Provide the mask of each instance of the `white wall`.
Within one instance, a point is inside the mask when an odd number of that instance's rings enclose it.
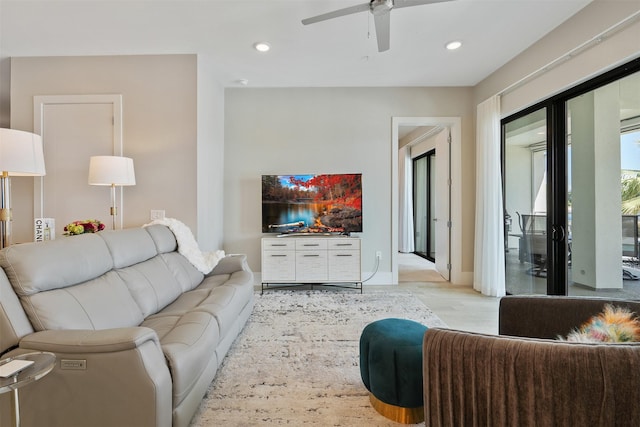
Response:
[[[197,232],[196,237],[202,250],[209,251],[223,248],[224,227],[222,203],[224,192],[224,90],[216,80],[215,60],[207,55],[198,55],[197,78],[197,222]]]
[[[256,272],[260,271],[261,205],[261,174],[362,172],[363,176],[363,208],[364,232],[359,235],[363,240],[363,273],[373,271],[376,251],[382,251],[381,276],[390,273],[391,245],[391,120],[392,116],[413,117],[463,117],[463,154],[473,157],[473,134],[469,126],[472,121],[471,92],[470,88],[302,88],[264,89],[241,88],[225,90],[225,187],[224,208],[225,250],[248,254],[250,266]],[[461,255],[464,271],[471,271],[473,263],[473,166],[465,165],[462,179],[466,203],[462,227],[465,231]]]
[[[475,105],[494,95],[502,93],[501,107],[503,118],[550,96],[640,56],[640,1],[595,0],[567,21],[478,84],[475,88]],[[580,52],[569,59],[565,57],[577,48]],[[624,23],[617,31],[611,30],[620,23]],[[594,46],[581,52],[581,46]],[[552,65],[548,71],[542,71],[548,65]]]
[[[196,191],[198,187],[196,176],[197,134],[196,123],[197,57],[193,55],[147,55],[139,56],[62,57],[28,57],[12,59],[11,94],[11,127],[29,131],[33,129],[33,96],[38,95],[96,94],[123,94],[123,137],[124,155],[133,158],[136,172],[136,186],[127,188],[125,195],[126,214],[124,220],[124,227],[139,226],[148,222],[150,209],[165,209],[167,215],[181,219],[196,232]],[[14,197],[14,241],[31,240],[33,235],[33,179],[25,178],[14,186],[12,193]],[[211,112],[211,120],[215,120],[215,107],[205,109]],[[214,158],[211,170],[222,168]],[[216,142],[213,128],[210,143]],[[95,187],[87,186],[87,191],[94,191]]]

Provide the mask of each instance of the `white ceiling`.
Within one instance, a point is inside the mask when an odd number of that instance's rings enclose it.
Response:
[[[41,56],[193,53],[209,55],[216,66],[218,80],[225,86],[240,86],[239,80],[248,79],[247,87],[452,86],[473,86],[588,4],[591,0],[460,0],[391,10],[391,49],[378,54],[372,17],[369,11],[306,26],[301,25],[301,19],[365,2],[367,0],[125,0],[69,0],[0,0],[0,56]],[[268,54],[257,53],[252,47],[256,41],[267,41],[273,48]],[[457,51],[447,51],[443,45],[456,38],[465,44]]]

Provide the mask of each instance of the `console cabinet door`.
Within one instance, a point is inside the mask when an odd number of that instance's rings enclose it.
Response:
[[[360,252],[356,250],[338,250],[334,251],[329,251],[328,269],[329,273],[328,281],[361,282],[360,263]]]
[[[282,281],[287,282],[296,280],[295,242],[281,239],[263,239],[262,264],[262,281],[267,282]]]
[[[329,268],[329,281],[357,282],[361,281],[360,239],[333,239],[328,242]]]
[[[328,280],[328,271],[327,254],[326,250],[318,251],[298,251],[296,254],[296,276],[297,280],[302,282],[309,281],[315,282]]]
[[[300,238],[296,240],[296,276],[297,280],[303,282],[308,281],[313,282],[324,281],[328,281],[327,245],[327,238]]]

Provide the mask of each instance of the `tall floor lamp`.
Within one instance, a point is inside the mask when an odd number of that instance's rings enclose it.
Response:
[[[11,189],[10,176],[45,176],[45,169],[42,139],[39,135],[28,132],[4,128],[0,128],[0,169],[1,173],[0,182],[0,249],[11,245]]]
[[[116,186],[131,186],[136,184],[135,179],[133,160],[130,158],[119,156],[92,156],[90,159],[88,185],[111,186],[111,203],[110,214],[112,217],[112,226],[115,231],[116,228],[116,218],[117,214],[116,195]]]

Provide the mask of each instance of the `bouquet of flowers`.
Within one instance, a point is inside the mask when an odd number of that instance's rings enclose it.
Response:
[[[100,221],[96,219],[90,219],[84,220],[75,221],[69,224],[64,227],[65,235],[77,235],[87,233],[94,233],[102,230],[105,228],[104,224]]]

